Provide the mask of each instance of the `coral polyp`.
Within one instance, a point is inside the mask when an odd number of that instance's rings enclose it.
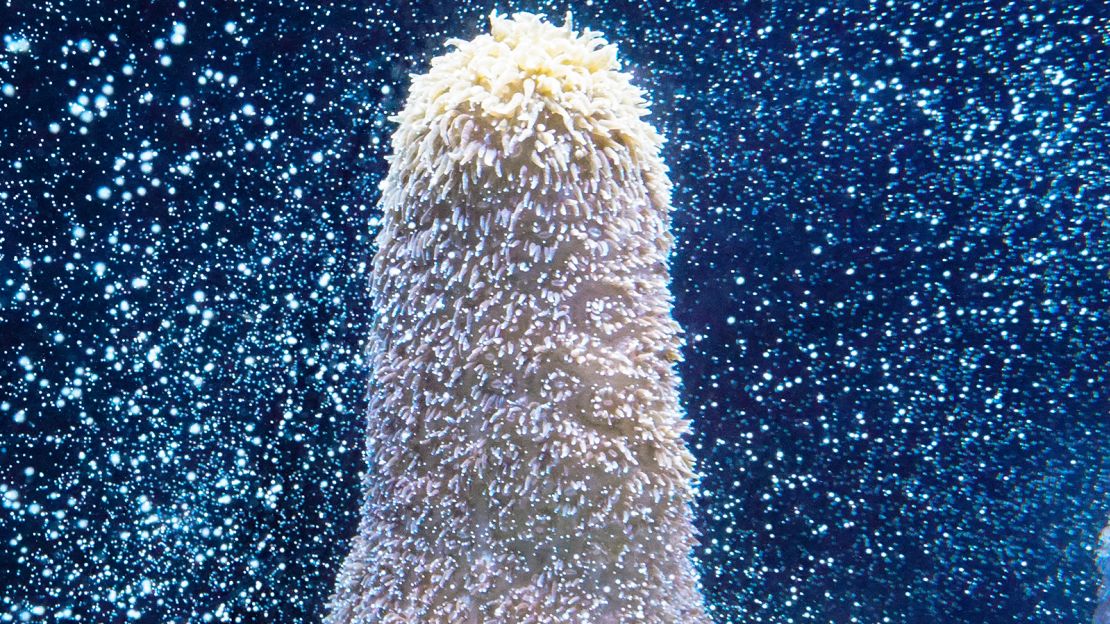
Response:
[[[689,427],[680,408],[674,364],[680,357],[681,330],[672,317],[667,262],[670,247],[670,183],[659,153],[662,139],[644,118],[648,112],[643,94],[620,69],[615,47],[593,32],[553,26],[534,14],[491,15],[491,30],[433,60],[428,74],[416,76],[393,138],[393,154],[381,201],[384,216],[370,281],[378,313],[370,343],[372,380],[367,438],[368,471],[360,526],[339,575],[328,621],[334,624],[381,622],[628,623],[708,623],[689,553],[697,540],[692,524],[693,460],[682,438]]]

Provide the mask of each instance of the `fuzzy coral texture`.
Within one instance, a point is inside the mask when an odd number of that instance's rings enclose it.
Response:
[[[360,525],[338,577],[327,620],[332,624],[556,624],[709,624],[690,554],[697,541],[692,521],[694,462],[683,438],[689,426],[680,409],[676,371],[682,332],[672,317],[667,258],[673,244],[670,226],[670,184],[659,154],[662,139],[644,119],[648,103],[619,66],[615,48],[594,32],[556,26],[522,12],[510,18],[492,14],[491,31],[470,41],[449,40],[455,48],[432,61],[429,73],[414,77],[405,109],[398,115],[389,172],[382,186],[383,223],[371,275],[378,318],[369,344],[372,370],[365,488]]]

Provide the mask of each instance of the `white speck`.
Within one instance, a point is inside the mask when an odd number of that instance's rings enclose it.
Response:
[[[181,45],[185,42],[186,28],[185,24],[176,21],[173,25],[173,32],[171,35],[170,40],[173,45]]]
[[[5,48],[8,53],[19,54],[29,52],[30,48],[30,41],[24,37],[16,35],[4,35]]]
[[[97,191],[97,197],[101,200],[108,200],[111,196],[111,189],[105,186],[101,186]]]

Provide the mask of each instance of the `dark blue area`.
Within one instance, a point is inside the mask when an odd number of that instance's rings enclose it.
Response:
[[[1100,578],[1093,553],[1110,507],[1110,412],[1107,400],[1108,73],[1105,10],[1100,3],[846,2],[825,9],[811,3],[596,2],[590,4],[360,3],[21,3],[0,10],[0,458],[0,621],[317,622],[355,526],[367,373],[360,357],[372,313],[366,275],[393,114],[402,106],[409,73],[422,71],[447,37],[479,34],[490,8],[539,10],[607,34],[650,97],[675,185],[674,313],[686,330],[684,396],[701,473],[699,566],[718,622],[1086,622],[1093,616]]]

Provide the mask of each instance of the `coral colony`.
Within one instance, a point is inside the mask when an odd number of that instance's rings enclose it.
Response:
[[[20,0],[0,8],[0,623],[253,624],[638,623],[697,624],[995,624],[1110,623],[1110,456],[1108,450],[1110,80],[1105,2],[995,1],[751,2],[708,0],[331,0],[327,2]],[[573,9],[577,28],[526,16],[487,18],[492,8],[558,16]]]
[[[680,328],[672,318],[667,259],[670,248],[670,182],[659,154],[662,139],[644,119],[647,103],[618,63],[616,48],[594,32],[554,26],[531,14],[494,15],[487,35],[449,42],[455,49],[434,59],[426,75],[416,76],[393,138],[394,152],[380,202],[385,216],[371,273],[377,318],[371,346],[373,375],[367,451],[370,466],[360,527],[339,576],[328,622],[524,623],[708,623],[689,554],[695,540],[690,508],[693,459],[682,438],[688,427],[679,408],[674,362],[679,358]]]

